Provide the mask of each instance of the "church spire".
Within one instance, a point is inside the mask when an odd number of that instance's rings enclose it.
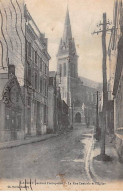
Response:
[[[63,42],[67,42],[65,41],[72,39],[72,35],[71,28],[70,20],[68,6],[67,9],[65,21],[64,28],[63,38]]]

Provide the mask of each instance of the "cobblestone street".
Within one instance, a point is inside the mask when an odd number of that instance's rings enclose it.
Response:
[[[39,142],[12,148],[0,150],[0,178],[4,179],[13,179],[30,178],[35,179],[33,178],[44,180],[59,180],[63,177],[68,180],[74,180],[89,181],[88,178],[85,165],[86,161],[86,153],[88,149],[88,146],[92,137],[92,129],[87,129],[83,127],[80,127],[75,129],[71,132],[54,137],[44,141]]]

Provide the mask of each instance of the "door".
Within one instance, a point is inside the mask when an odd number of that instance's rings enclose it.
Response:
[[[81,115],[78,111],[78,113],[76,113],[75,118],[75,122],[77,123],[81,123]]]

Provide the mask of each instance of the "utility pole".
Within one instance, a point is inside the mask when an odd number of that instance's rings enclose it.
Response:
[[[99,123],[98,110],[98,98],[99,92],[97,90],[97,97],[96,95],[97,99],[96,112],[96,138],[97,136],[98,134],[99,136],[98,130],[99,132]],[[98,138],[99,138],[100,137],[98,137]]]
[[[106,33],[107,31],[111,31],[112,29],[113,28],[109,29],[108,26],[108,25],[112,25],[111,24],[108,19],[108,22],[106,18],[106,13],[103,13],[103,20],[102,24],[101,21],[97,26],[97,27],[101,27],[102,25],[102,31],[100,28],[99,31],[93,32],[94,35],[96,32],[97,36],[99,33],[102,33],[102,50],[103,54],[102,65],[103,84],[103,125],[101,133],[101,152],[99,156],[98,155],[98,159],[105,160],[105,161],[109,159],[109,155],[108,157],[105,153],[105,142],[106,126],[106,110],[108,97],[107,92],[107,78],[106,61],[107,57],[106,46]]]

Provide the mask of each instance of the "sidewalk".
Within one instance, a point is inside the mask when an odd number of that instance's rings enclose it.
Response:
[[[12,141],[1,143],[0,144],[0,150],[3,149],[15,147],[28,144],[42,141],[46,140],[50,138],[55,137],[58,135],[56,134],[44,134],[46,135],[42,135],[35,137],[30,137],[29,139],[25,139]]]
[[[108,182],[116,181],[123,179],[123,164],[119,162],[118,157],[116,150],[114,146],[114,143],[110,143],[110,141],[109,137],[106,137],[106,154],[112,158],[112,161],[108,161],[104,162],[105,161],[99,161],[95,159],[95,155],[96,156],[100,154],[100,145],[98,141],[97,143],[95,139],[94,142],[94,144],[92,149],[91,158],[91,170],[95,180],[97,181],[102,180]]]

